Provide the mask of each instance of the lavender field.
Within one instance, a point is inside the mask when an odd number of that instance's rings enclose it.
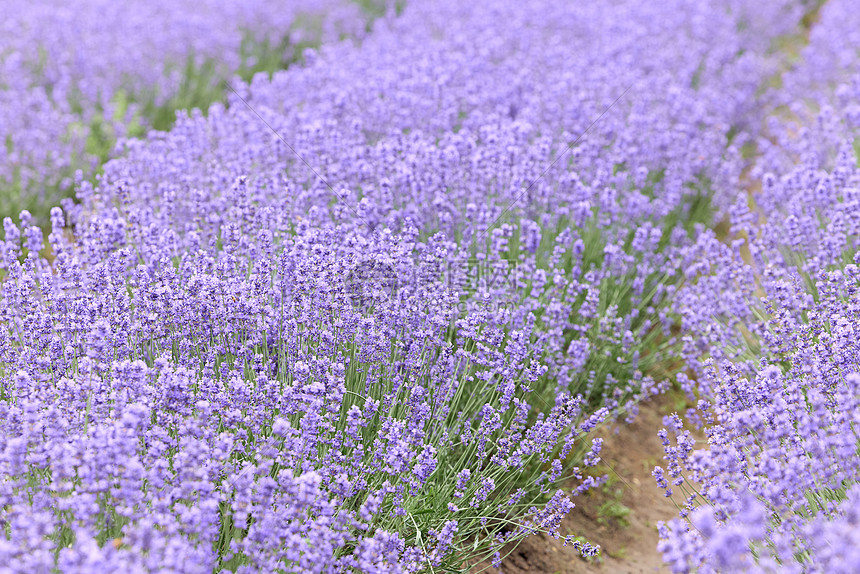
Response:
[[[646,414],[663,417],[659,429],[624,444],[637,464],[650,464],[640,501],[672,499],[678,508],[647,524],[646,552],[666,572],[860,573],[860,11],[853,0],[580,0],[245,0],[6,0],[0,27],[0,573],[286,572],[652,572],[640,554],[629,558],[570,517],[589,504],[617,528],[643,509],[619,503],[613,489],[629,487],[603,450],[608,428],[630,433]],[[520,559],[524,545],[558,556],[551,567]],[[655,467],[645,444],[662,444]]]

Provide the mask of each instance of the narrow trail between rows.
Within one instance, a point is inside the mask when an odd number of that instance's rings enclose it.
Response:
[[[662,462],[664,451],[657,433],[664,428],[664,417],[694,406],[679,393],[674,392],[644,402],[635,420],[630,424],[620,421],[605,425],[596,434],[603,439],[601,472],[605,472],[610,478],[607,485],[576,499],[576,508],[565,519],[563,530],[575,535],[586,534],[588,541],[601,547],[601,555],[595,559],[587,561],[560,540],[541,535],[526,539],[504,562],[500,570],[506,574],[641,574],[669,571],[657,549],[659,538],[656,523],[677,518],[680,501],[665,497],[655,483],[651,474],[654,467]],[[763,90],[779,84],[783,75],[796,63],[825,4],[825,0],[811,7],[799,24],[796,33],[780,39],[778,48],[782,53],[781,67],[776,74],[764,80]],[[758,151],[753,141],[748,151],[749,167],[742,173],[739,192],[751,197],[761,188],[761,182],[750,174]],[[728,222],[719,222],[716,226],[722,238],[727,241]],[[701,430],[695,438],[704,446],[708,442]],[[766,110],[764,124],[773,110]]]

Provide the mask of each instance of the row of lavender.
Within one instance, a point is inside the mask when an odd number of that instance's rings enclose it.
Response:
[[[860,261],[857,242],[860,237],[860,45],[860,16],[851,2],[835,0],[824,5],[799,62],[783,75],[782,85],[769,93],[770,110],[764,131],[757,142],[760,156],[751,174],[762,185],[739,197],[732,211],[730,245],[717,241],[712,233],[703,234],[689,256],[699,262],[675,302],[689,332],[687,356],[700,375],[700,411],[707,424],[708,448],[701,451],[676,417],[664,438],[669,468],[654,471],[659,483],[668,490],[679,487],[686,497],[682,520],[664,527],[660,548],[674,572],[702,571],[805,572],[850,573],[860,570],[860,449],[857,436],[860,419]]]
[[[4,15],[0,30],[0,210],[8,213],[12,207],[53,205],[72,190],[76,169],[89,178],[112,151],[111,146],[119,138],[168,126],[177,107],[207,107],[222,89],[218,82],[237,73],[268,69],[291,57],[294,47],[364,34],[367,17],[356,3],[343,0],[308,1],[256,0],[251,2],[223,1],[161,1],[113,2],[102,0],[76,2],[16,0],[4,3]]]
[[[664,388],[683,347],[677,331],[713,336],[690,321],[697,265],[690,257],[711,247],[704,227],[725,214],[739,215],[735,197],[747,164],[739,150],[758,141],[766,109],[756,94],[781,65],[774,41],[797,28],[804,7],[791,1],[751,7],[744,2],[582,3],[574,7],[534,0],[515,3],[412,2],[400,18],[381,20],[361,45],[335,44],[305,54],[306,65],[236,87],[228,105],[184,116],[172,131],[125,143],[124,158],[108,163],[98,185],[80,184],[78,205],[52,211],[51,257],[44,257],[42,233],[25,212],[20,226],[4,221],[1,353],[1,510],[7,539],[0,538],[0,559],[14,571],[160,570],[410,571],[456,569],[495,556],[528,533],[557,530],[574,497],[600,481],[582,474],[600,455],[587,433],[604,417],[634,412],[637,399]],[[573,479],[581,483],[573,492],[558,489]],[[570,537],[587,554],[595,549]]]

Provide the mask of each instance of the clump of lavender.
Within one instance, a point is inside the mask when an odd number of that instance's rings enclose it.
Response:
[[[665,434],[668,468],[655,470],[656,479],[669,493],[678,486],[687,497],[683,514],[690,524],[676,520],[664,531],[660,549],[675,572],[686,572],[694,567],[704,571],[774,570],[803,567],[838,572],[852,571],[856,514],[856,484],[860,478],[856,414],[860,408],[860,368],[856,332],[860,325],[857,313],[860,273],[853,263],[843,270],[822,275],[817,283],[820,299],[809,307],[804,321],[793,321],[792,309],[774,305],[773,316],[765,325],[781,349],[763,356],[754,376],[728,362],[711,371],[714,400],[699,403],[708,424],[708,449],[699,451],[678,419],[674,420],[675,444]],[[802,296],[805,291],[785,284],[784,290]]]
[[[555,485],[579,471],[571,467],[571,455],[591,448],[582,441],[606,412],[585,416],[582,400],[563,393],[539,412],[525,400],[542,367],[516,342],[522,335],[515,331],[501,345],[477,316],[464,323],[455,347],[446,338],[455,300],[444,282],[427,280],[419,292],[399,291],[395,300],[382,298],[360,309],[340,278],[358,257],[386,257],[398,272],[416,275],[435,257],[414,259],[411,238],[383,233],[351,254],[342,250],[350,241],[330,229],[328,243],[312,230],[267,256],[263,248],[250,268],[226,244],[216,259],[207,251],[191,252],[153,274],[142,265],[127,280],[120,272],[133,256],[129,249],[118,250],[101,263],[83,267],[77,254],[85,249],[63,243],[58,209],[52,236],[58,254],[52,269],[32,252],[20,263],[9,225],[5,243],[9,276],[3,284],[3,315],[12,329],[4,334],[2,364],[4,519],[20,534],[32,526],[37,535],[10,539],[5,562],[20,570],[81,564],[146,566],[173,564],[173,555],[195,556],[191,569],[243,568],[328,571],[382,567],[414,571],[487,558],[504,544],[539,530],[554,533],[573,502]]]
[[[88,180],[114,154],[116,141],[173,125],[177,109],[208,108],[212,102],[223,100],[225,89],[221,81],[239,74],[249,79],[256,72],[270,72],[301,56],[302,49],[327,41],[364,35],[367,16],[353,2],[334,0],[308,2],[261,0],[250,2],[112,2],[89,0],[70,6],[48,0],[14,1],[6,5],[0,48],[0,214],[7,217],[25,208],[42,217],[42,207],[52,205],[73,192],[76,171],[81,169]]]
[[[701,262],[675,301],[691,331],[686,349],[692,361],[699,358],[701,409],[708,436],[708,448],[700,451],[678,418],[671,420],[676,442],[664,431],[667,467],[655,469],[655,479],[668,493],[679,487],[686,497],[682,517],[663,529],[660,548],[674,571],[809,571],[848,572],[856,569],[856,509],[858,477],[856,419],[860,365],[857,361],[858,297],[860,290],[856,191],[860,178],[854,148],[858,124],[852,95],[857,89],[856,67],[841,59],[833,66],[813,71],[825,55],[836,51],[849,56],[832,42],[857,27],[856,14],[847,2],[827,3],[805,53],[806,62],[787,77],[785,100],[801,94],[819,98],[815,110],[798,96],[790,117],[775,116],[768,129],[782,129],[778,152],[770,149],[759,161],[760,192],[739,199],[731,214],[732,233],[740,239],[728,246],[717,242],[712,234],[702,234],[690,258]],[[814,79],[812,92],[798,87],[809,86],[808,78]]]

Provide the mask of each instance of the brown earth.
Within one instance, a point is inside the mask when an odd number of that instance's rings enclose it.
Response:
[[[662,463],[663,448],[657,434],[663,427],[663,416],[686,408],[681,399],[662,397],[640,405],[640,413],[631,425],[620,421],[600,428],[592,434],[604,438],[602,460],[595,474],[609,474],[609,483],[587,495],[575,498],[576,507],[562,524],[561,534],[578,535],[601,547],[601,556],[587,561],[560,541],[543,535],[527,538],[504,560],[501,569],[504,574],[631,574],[668,572],[656,548],[658,541],[656,523],[660,520],[668,521],[678,516],[678,510],[674,502],[664,496],[651,475],[654,466]]]

